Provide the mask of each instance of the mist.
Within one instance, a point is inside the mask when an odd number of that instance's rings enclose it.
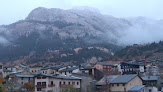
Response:
[[[134,18],[134,20],[131,19],[130,21],[131,21],[133,25],[128,28],[128,29],[123,31],[123,33],[119,33],[124,36],[120,36],[122,37],[118,39],[118,44],[122,45],[126,45],[141,44],[145,44],[154,42],[158,42],[163,40],[163,26],[160,25],[163,25],[163,22],[161,20],[157,20],[145,18]]]

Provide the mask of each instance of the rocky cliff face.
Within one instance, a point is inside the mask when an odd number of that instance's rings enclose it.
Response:
[[[9,25],[0,26],[0,59],[5,62],[12,61],[20,61],[30,63],[42,61],[57,62],[85,62],[92,59],[92,57],[98,59],[96,60],[101,60],[101,58],[105,58],[114,54],[117,50],[121,49],[120,44],[126,39],[125,36],[129,34],[127,33],[132,31],[133,27],[137,26],[145,27],[141,25],[148,25],[144,28],[148,28],[149,23],[145,20],[140,18],[136,19],[135,18],[131,19],[116,18],[111,16],[101,14],[101,13],[93,9],[87,9],[89,10],[79,8],[75,9],[64,10],[60,9],[49,9],[41,7],[35,9],[28,15],[26,19],[17,22]],[[81,48],[76,54],[76,49]],[[161,24],[161,21],[158,23]]]

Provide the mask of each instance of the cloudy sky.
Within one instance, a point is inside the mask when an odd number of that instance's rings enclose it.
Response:
[[[162,12],[163,6],[163,0],[1,0],[0,3],[0,25],[5,24],[9,24],[14,22],[25,18],[30,12],[31,11],[36,8],[39,7],[56,8],[69,9],[76,6],[88,6],[97,8],[103,13],[111,15],[118,17],[130,17],[139,16],[143,16],[151,18],[159,19],[163,19],[163,10]]]

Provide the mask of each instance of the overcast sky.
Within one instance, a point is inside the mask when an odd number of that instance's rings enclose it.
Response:
[[[23,19],[34,9],[38,7],[55,8],[69,9],[75,6],[88,6],[97,8],[103,13],[111,15],[117,17],[128,17],[143,16],[151,18],[159,19],[163,19],[163,0],[0,0],[0,25],[5,24],[9,24],[19,20]]]

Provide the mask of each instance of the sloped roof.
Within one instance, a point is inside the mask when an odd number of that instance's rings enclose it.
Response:
[[[15,76],[20,77],[34,77],[34,75],[29,75],[19,74],[15,74]]]
[[[137,85],[128,90],[129,91],[138,91],[145,87],[145,85]]]
[[[145,81],[154,81],[158,80],[158,76],[146,76],[144,77],[140,77]]]
[[[107,81],[109,83],[112,81],[117,77],[120,75],[111,75],[109,76],[104,76],[101,80],[96,83],[96,85],[105,85]]]
[[[104,62],[96,62],[99,64],[107,66],[111,66],[111,64]]]
[[[65,65],[58,65],[56,66],[45,67],[40,70],[52,69],[57,70],[61,68],[66,67]]]
[[[137,76],[137,74],[133,74],[129,75],[120,75],[110,82],[113,83],[127,83]]]
[[[67,68],[59,71],[59,72],[63,72],[72,71],[78,69],[80,67],[70,67],[72,68]]]

